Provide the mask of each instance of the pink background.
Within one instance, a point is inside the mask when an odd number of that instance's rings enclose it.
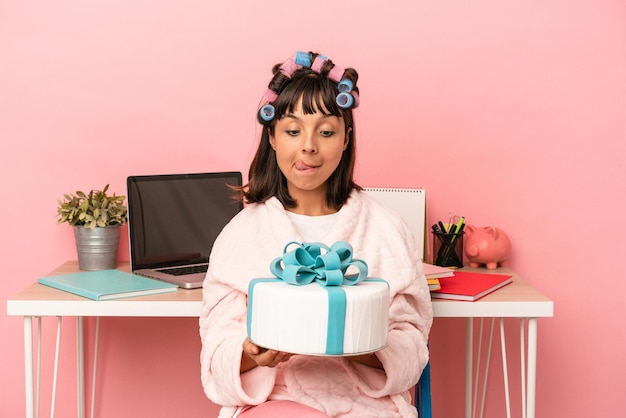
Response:
[[[259,132],[254,116],[273,64],[300,50],[317,50],[360,72],[361,105],[357,112],[359,157],[357,181],[368,186],[421,187],[427,189],[429,224],[456,212],[476,226],[500,226],[513,240],[512,268],[555,301],[555,318],[539,320],[537,417],[619,416],[626,406],[626,349],[624,283],[620,267],[624,260],[626,155],[626,8],[621,0],[440,1],[342,2],[249,1],[35,1],[0,1],[0,118],[2,198],[0,222],[3,269],[0,296],[5,300],[76,254],[70,227],[56,225],[56,200],[64,193],[110,185],[112,190],[124,195],[126,175],[135,174],[239,170],[246,173]],[[196,319],[106,319],[102,320],[97,416],[214,417],[218,408],[204,397],[199,380],[199,340]],[[463,405],[463,319],[436,320],[431,338],[435,416],[461,416]],[[0,416],[15,417],[24,415],[23,321],[0,312],[1,335]],[[56,416],[75,414],[74,319],[65,319]],[[44,320],[42,412],[48,414],[55,320]],[[504,416],[499,350],[495,347],[485,417]],[[510,370],[514,408],[519,406],[518,366]],[[512,345],[519,339],[516,322],[506,322]],[[127,259],[128,243],[122,239],[121,257]],[[93,336],[93,320],[88,320],[88,337]],[[513,349],[508,358],[517,359],[519,350]]]

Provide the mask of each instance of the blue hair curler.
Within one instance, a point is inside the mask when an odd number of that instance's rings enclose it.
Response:
[[[342,79],[338,84],[338,91],[348,93],[353,90],[353,84],[351,80],[347,79]]]
[[[295,58],[294,60],[296,64],[305,67],[310,67],[311,65],[311,55],[310,53],[298,51],[299,52],[296,52]]]
[[[262,120],[268,122],[272,120],[275,116],[275,109],[273,105],[269,104],[262,106],[260,110],[259,111],[259,115]]]
[[[349,109],[354,104],[355,100],[353,96],[350,93],[346,92],[342,92],[338,94],[336,98],[336,102],[338,106],[344,109]]]

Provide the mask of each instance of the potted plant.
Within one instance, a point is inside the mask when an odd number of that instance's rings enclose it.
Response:
[[[120,233],[120,226],[127,222],[127,208],[124,203],[125,196],[113,194],[108,196],[108,184],[101,190],[91,190],[88,194],[78,190],[75,194],[64,194],[64,200],[58,200],[57,213],[59,217],[58,223],[69,223],[74,229],[79,265],[80,270],[99,270],[116,268]]]

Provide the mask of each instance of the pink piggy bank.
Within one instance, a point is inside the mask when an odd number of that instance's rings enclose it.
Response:
[[[499,266],[508,266],[508,258],[511,248],[510,240],[506,233],[500,229],[495,227],[483,227],[477,228],[471,225],[466,225],[464,237],[465,242],[464,247],[464,251],[469,261],[471,267],[477,267],[485,263],[487,269],[495,269]]]

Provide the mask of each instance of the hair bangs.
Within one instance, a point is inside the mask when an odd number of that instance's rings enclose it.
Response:
[[[304,114],[313,114],[317,113],[339,117],[343,117],[343,113],[337,104],[335,99],[338,93],[337,86],[331,81],[312,72],[301,77],[293,77],[292,80],[281,93],[275,104],[277,116],[280,120],[286,113],[293,113],[299,106],[303,106],[301,110]]]

